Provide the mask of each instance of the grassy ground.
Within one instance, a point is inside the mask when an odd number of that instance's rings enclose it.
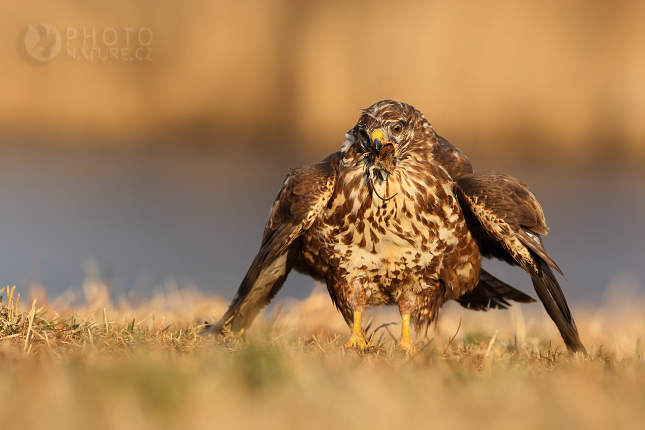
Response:
[[[551,322],[534,306],[479,314],[452,306],[443,312],[437,328],[417,339],[418,353],[409,358],[392,349],[400,326],[395,309],[376,311],[368,331],[373,346],[364,353],[343,350],[349,332],[324,291],[316,291],[305,301],[285,302],[257,321],[244,339],[221,344],[200,332],[203,322],[221,314],[227,305],[219,299],[204,297],[195,292],[171,290],[155,295],[151,301],[134,306],[126,301],[110,303],[103,285],[87,284],[82,302],[69,297],[48,303],[45,298],[21,300],[13,287],[0,290],[0,428],[5,429],[84,429],[351,428],[519,428],[637,429],[645,422],[645,368],[641,359],[645,305],[634,300],[628,305],[585,312],[576,308],[580,332],[591,355],[586,359],[568,356]]]

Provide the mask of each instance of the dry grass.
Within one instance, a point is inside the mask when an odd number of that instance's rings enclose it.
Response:
[[[323,290],[316,290],[307,300],[282,303],[258,321],[244,339],[221,344],[211,337],[199,335],[204,320],[223,313],[225,302],[188,291],[168,290],[139,305],[110,303],[103,284],[87,283],[83,303],[66,298],[50,303],[30,299],[24,304],[13,287],[0,290],[0,419],[3,429],[277,428],[391,428],[395,426],[457,428],[640,428],[645,419],[645,375],[642,360],[643,303],[632,302],[627,308],[578,313],[579,328],[591,355],[586,359],[567,355],[555,330],[542,314],[523,314],[518,307],[514,311],[477,313],[450,307],[443,313],[438,328],[416,342],[420,352],[409,358],[392,349],[398,333],[398,317],[393,309],[377,311],[367,334],[373,338],[370,350],[361,354],[343,349],[349,332]]]

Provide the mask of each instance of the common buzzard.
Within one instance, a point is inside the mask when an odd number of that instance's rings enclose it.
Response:
[[[347,347],[365,348],[366,344],[361,327],[361,317],[367,307],[397,304],[402,318],[402,332],[399,349],[412,349],[409,332],[410,322],[418,329],[426,327],[436,319],[441,306],[450,299],[472,309],[507,308],[509,301],[532,302],[531,298],[497,279],[480,268],[482,256],[499,258],[513,265],[519,265],[530,275],[539,298],[556,325],[570,351],[586,353],[562,291],[552,270],[561,270],[547,253],[540,236],[548,233],[542,209],[524,182],[496,172],[472,173],[472,166],[463,153],[437,134],[421,112],[406,103],[383,100],[364,110],[357,123],[347,134],[341,150],[314,164],[290,170],[272,208],[264,233],[261,246],[228,310],[210,330],[223,335],[247,328],[259,312],[278,292],[292,268],[326,283],[332,300],[352,330]]]

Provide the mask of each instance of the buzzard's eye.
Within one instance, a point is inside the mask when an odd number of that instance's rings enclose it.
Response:
[[[360,138],[366,140],[367,138],[368,137],[366,131],[361,128],[358,129],[358,133],[360,137]]]
[[[395,134],[400,134],[403,128],[402,124],[398,123],[399,124],[395,124],[391,129],[392,133]]]

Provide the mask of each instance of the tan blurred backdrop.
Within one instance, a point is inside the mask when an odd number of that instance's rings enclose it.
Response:
[[[260,148],[321,155],[336,150],[363,108],[385,97],[406,101],[423,111],[438,131],[473,157],[504,156],[517,160],[548,159],[587,165],[596,161],[636,164],[643,163],[645,108],[645,2],[395,2],[214,1],[210,2],[150,1],[78,1],[3,2],[0,6],[0,145],[64,148],[206,148],[231,152]],[[35,61],[25,43],[29,25],[48,23],[60,33],[60,51],[50,62]],[[117,59],[110,55],[109,47],[119,49]]]

